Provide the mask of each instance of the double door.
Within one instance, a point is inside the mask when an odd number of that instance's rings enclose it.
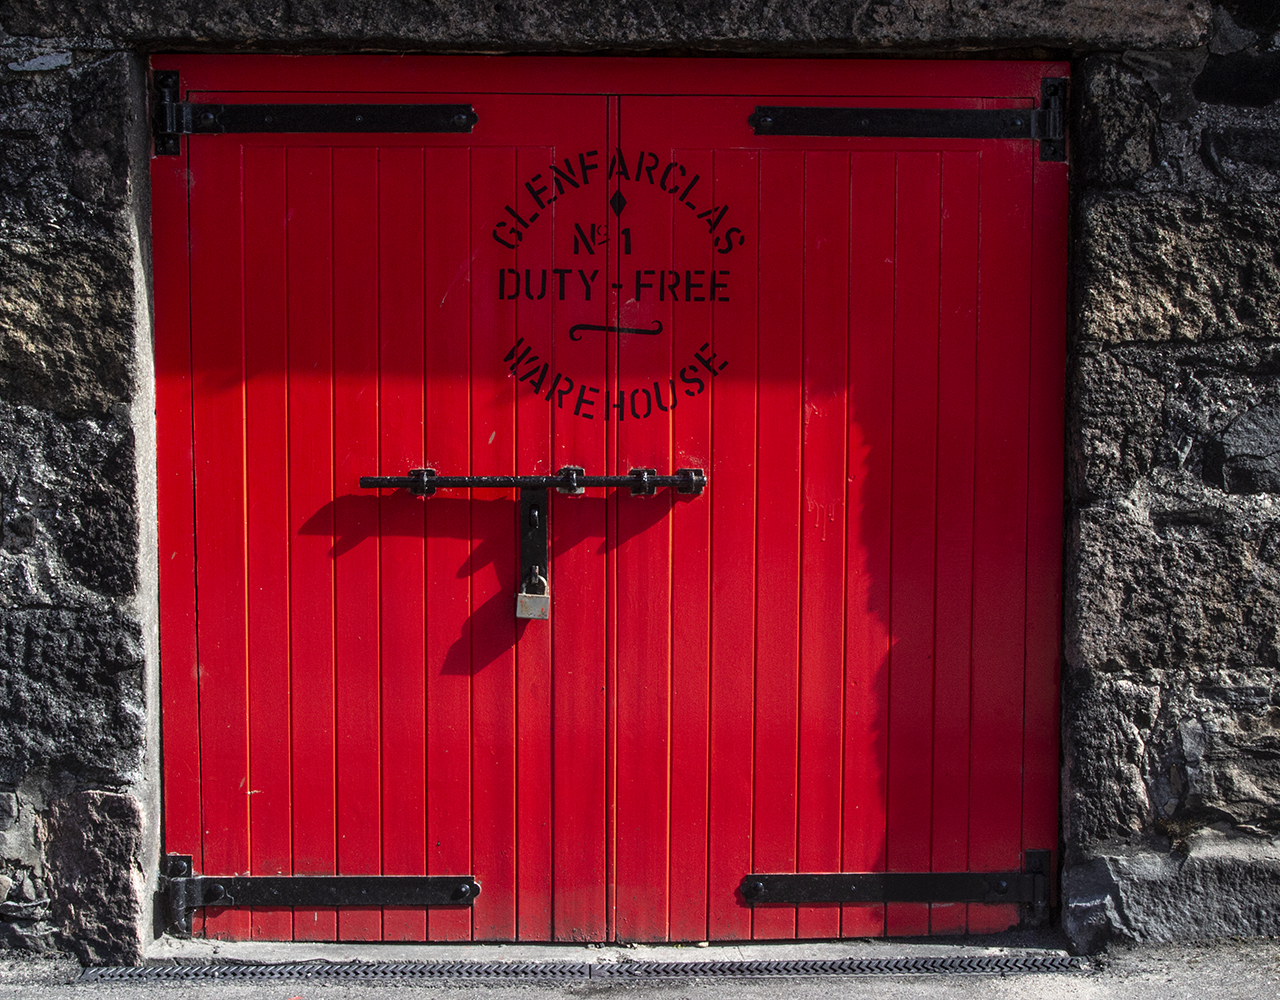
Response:
[[[182,75],[185,99],[213,103],[433,103],[470,105],[471,132],[193,135],[154,163],[166,847],[208,875],[473,875],[483,890],[467,907],[205,908],[195,931],[210,937],[317,940],[688,940],[925,934],[1003,929],[1020,918],[1012,905],[872,903],[752,907],[739,888],[747,873],[1017,870],[1025,849],[1056,847],[1057,683],[1065,250],[1065,164],[1041,161],[1033,141],[766,135],[748,123],[761,105],[1019,107],[1058,66],[452,59],[167,58],[154,64]],[[358,479],[430,468],[442,476],[548,476],[568,466],[592,475],[703,469],[702,494],[605,488],[548,493],[547,618],[517,618],[516,592],[527,586],[515,489],[361,490]]]

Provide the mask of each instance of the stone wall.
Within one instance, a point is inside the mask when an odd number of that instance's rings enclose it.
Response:
[[[1269,0],[1239,0],[1218,8],[1202,0],[1012,0],[706,0],[587,3],[582,0],[300,0],[290,4],[232,0],[0,0],[0,778],[0,944],[73,950],[85,961],[136,961],[148,930],[147,875],[155,870],[155,575],[146,235],[145,56],[149,51],[549,51],[1073,57],[1074,238],[1064,665],[1063,924],[1077,946],[1280,930],[1280,505],[1280,250],[1280,17]]]
[[[1064,647],[1064,926],[1080,947],[1095,947],[1114,937],[1143,940],[1280,932],[1280,502],[1280,107],[1280,11],[1273,4],[1241,3],[1214,13],[1214,31],[1206,46],[1177,52],[1137,51],[1091,55],[1079,61],[1076,82],[1074,333],[1070,382],[1068,461],[1070,497]]]
[[[137,336],[147,308],[139,299],[140,225],[146,226],[146,159],[136,118],[143,85],[140,59],[125,50],[49,50],[0,35],[0,942],[13,946],[72,949],[85,959],[135,959],[140,945],[143,814],[147,717],[145,679],[149,595],[140,585],[143,574],[138,440],[147,430],[134,411],[140,388]]]

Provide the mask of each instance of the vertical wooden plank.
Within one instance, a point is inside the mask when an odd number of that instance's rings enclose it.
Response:
[[[485,490],[472,496],[472,544],[483,547],[485,558],[471,562],[469,576],[471,587],[472,760],[473,866],[483,877],[484,890],[473,909],[473,937],[484,940],[512,939],[515,933],[515,622],[513,610],[518,561],[515,491]],[[471,475],[511,475],[515,473],[515,382],[504,359],[515,339],[514,311],[481,285],[471,302]],[[474,149],[473,154],[472,246],[490,239],[492,205],[511,203],[517,185],[515,149]]]
[[[710,509],[712,522],[711,561],[710,793],[709,808],[708,938],[739,941],[751,937],[751,912],[736,890],[744,874],[752,871],[753,739],[756,656],[756,557],[758,394],[758,287],[760,268],[760,154],[753,151],[717,151],[711,185],[716,202],[734,205],[745,242],[733,252],[733,284],[726,303],[717,303],[714,316],[716,353],[733,361],[716,382],[712,394],[711,454],[708,489],[702,500]],[[682,361],[678,376],[684,406],[698,405],[708,374]]]
[[[667,922],[671,941],[700,941],[707,937],[709,730],[710,505],[707,497],[675,497],[671,514],[671,642],[670,855]],[[658,409],[653,419],[670,421],[673,446],[672,468],[709,468],[713,396],[683,400],[694,405],[679,406],[685,387],[678,372],[708,345],[717,358],[732,356],[732,347],[719,341],[721,316],[733,293],[744,294],[745,280],[731,290],[720,289],[704,303],[683,303],[674,323],[671,361],[649,388]],[[724,255],[713,253],[705,224],[673,197],[671,207],[675,257],[706,264],[708,270],[729,270]],[[685,170],[681,188],[695,176],[714,178],[713,153],[679,148],[672,156]],[[634,269],[644,257],[622,257]],[[713,384],[724,380],[725,372],[713,377]]]
[[[381,683],[381,804],[384,875],[426,875],[425,584],[424,501],[402,490],[383,492],[379,505],[382,678]],[[379,462],[381,475],[403,475],[407,469],[421,467],[424,457],[424,254],[425,250],[423,150],[415,148],[387,148],[379,152],[378,206],[379,274]],[[426,914],[421,908],[385,909],[382,932],[386,940],[418,941],[426,939]]]
[[[333,565],[335,552],[333,486],[332,153],[326,148],[297,148],[286,153],[288,217],[290,602],[293,827],[294,875],[336,875],[336,848],[333,630]],[[333,940],[337,935],[336,912],[331,907],[317,910],[294,910],[294,940]]]
[[[891,630],[894,642],[890,653],[887,862],[890,871],[929,870],[932,744],[936,438],[937,430],[939,221],[940,157],[935,153],[898,154],[895,294],[893,439],[891,550]],[[890,904],[886,916],[888,934],[916,935],[928,932],[928,906],[923,904]]]
[[[605,491],[605,504],[605,728],[605,931],[607,940],[616,940],[617,890],[617,723],[617,626],[618,590],[617,583],[618,491]],[[620,296],[616,257],[612,253],[606,257],[607,319],[618,316]],[[612,399],[616,388],[618,355],[616,338],[606,337],[604,355],[604,387],[607,399]],[[622,157],[621,97],[609,97],[610,147]],[[614,470],[618,451],[618,439],[614,430],[615,424],[609,423],[603,433],[606,470]]]
[[[806,153],[804,186],[803,375],[799,728],[799,754],[797,863],[800,871],[838,871],[840,866],[841,782],[844,671],[846,432],[850,214],[848,153]],[[796,933],[800,938],[828,938],[840,935],[841,908],[835,904],[798,907]]]
[[[608,553],[609,524],[607,491],[593,488],[581,496],[554,496],[552,525],[553,739],[553,924],[555,941],[599,941],[608,934],[607,875],[607,787]],[[608,389],[608,339],[604,334],[571,342],[568,329],[576,323],[606,324],[610,270],[606,248],[575,244],[574,224],[605,216],[610,179],[596,174],[591,181],[600,185],[587,211],[556,213],[555,266],[569,269],[565,302],[557,302],[551,370],[541,401],[550,409],[554,434],[553,467],[572,465],[591,471],[607,469],[607,440],[612,424],[605,421],[599,405],[578,407],[577,400],[585,385]],[[593,146],[607,164],[610,149]]]
[[[552,623],[548,621],[516,620],[516,834],[515,937],[524,940],[550,940],[552,936],[552,688]],[[518,475],[551,473],[551,408],[540,395],[552,381],[554,328],[561,322],[558,283],[552,268],[565,265],[554,259],[570,234],[551,208],[550,217],[527,234],[517,255],[495,247],[491,258],[501,267],[514,267],[523,258],[537,287],[531,290],[522,270],[514,271],[521,280],[517,290],[510,270],[505,270],[497,326],[507,338],[508,351],[520,339],[521,345],[509,367],[515,394],[515,469]],[[554,150],[528,146],[516,151],[516,175],[525,179],[546,173],[549,156],[554,163]],[[558,552],[549,547],[549,564],[540,570],[550,582]],[[550,499],[541,516],[550,519]],[[545,267],[547,285],[544,291],[540,278]],[[574,580],[565,580],[566,587],[575,588]]]
[[[471,874],[471,589],[465,570],[471,559],[471,505],[467,491],[451,491],[426,499],[427,711],[427,837],[429,874]],[[424,166],[425,188],[436,195],[425,199],[426,263],[426,465],[442,472],[470,470],[470,305],[472,276],[469,264],[472,246],[470,152],[465,149],[426,149]],[[461,907],[435,910],[427,915],[431,940],[465,940],[471,937],[471,909]]]
[[[164,848],[167,853],[183,853],[201,859],[200,746],[196,616],[195,518],[194,514],[189,229],[187,180],[189,166],[185,155],[152,158],[153,219],[152,224],[155,327],[157,478],[164,810]]]
[[[289,690],[288,513],[288,340],[284,149],[250,145],[244,151],[245,313],[245,395],[248,559],[248,583],[250,870],[253,875],[287,875],[291,873],[290,732],[289,702],[281,695]],[[286,908],[255,908],[251,933],[255,939],[291,940],[293,914]]]
[[[753,872],[797,871],[797,783],[798,777],[801,473],[803,338],[798,335],[796,292],[803,287],[805,170],[803,153],[767,152],[760,159],[760,275],[769,275],[767,284],[762,283],[759,305],[759,388],[756,468],[757,515],[755,727]],[[763,907],[753,911],[753,938],[794,938],[796,911],[783,907]]]
[[[1026,143],[994,142],[984,149],[981,175],[977,413],[975,481],[973,655],[970,828],[970,862],[973,870],[1008,870],[1020,868],[1026,586],[1028,397],[1031,253],[1031,185],[1034,150]],[[972,905],[969,917],[969,931],[979,933],[1001,930],[1018,920],[1016,906]]]
[[[247,615],[246,570],[242,258],[241,151],[238,144],[192,144],[192,179],[216,197],[192,198],[192,227],[201,236],[192,242],[192,272],[200,278],[192,284],[192,345],[198,612],[200,624],[200,702],[202,747],[203,873],[218,874],[246,871],[250,863],[248,846]],[[207,937],[243,939],[249,937],[250,915],[242,911],[208,909],[204,922]]]
[[[1068,212],[1066,163],[1034,161],[1029,419],[1029,463],[1026,654],[1022,845],[1024,849],[1051,849],[1056,855],[1057,831],[1059,724],[1059,651],[1063,515],[1062,506],[1062,456],[1066,343]],[[1050,886],[1057,884],[1050,871]]]
[[[888,662],[890,643],[890,547],[893,411],[893,377],[896,166],[893,153],[853,153],[850,174],[851,206],[850,300],[848,369],[849,391],[846,658],[842,871],[883,871],[886,863],[886,814],[888,759]],[[883,935],[884,905],[843,906],[841,933],[846,937]]]
[[[667,937],[671,648],[670,621],[670,490],[650,497],[633,497],[621,489],[617,495],[617,635],[616,934],[621,940],[656,941]],[[657,408],[647,404],[651,373],[670,369],[672,301],[657,301],[657,288],[644,288],[643,264],[619,262],[619,326],[638,327],[662,320],[662,332],[653,336],[617,335],[617,388],[605,398],[602,416],[616,421],[617,454],[614,471],[621,474],[638,467],[669,469],[671,462],[670,426],[665,419],[652,419]],[[652,170],[646,180],[634,179],[625,216],[635,251],[658,268],[672,267],[672,237],[669,195],[659,190]],[[660,165],[671,162],[671,100],[653,99],[629,104],[623,116],[623,150],[645,149]]]
[[[335,648],[337,780],[337,858],[339,875],[378,874],[381,868],[380,701],[378,498],[358,491],[358,478],[378,466],[378,190],[377,149],[356,147],[334,149],[334,485],[336,542],[335,587]],[[342,940],[378,940],[381,936],[381,913],[367,908],[338,909],[338,937]]]
[[[938,414],[935,665],[933,734],[932,870],[963,871],[968,869],[969,733],[973,514],[973,478],[978,236],[978,153],[943,153]],[[968,907],[963,904],[934,904],[929,914],[932,934],[956,934],[965,932]]]

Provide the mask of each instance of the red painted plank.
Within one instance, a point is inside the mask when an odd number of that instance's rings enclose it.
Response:
[[[484,940],[515,938],[515,623],[512,598],[518,586],[515,491],[485,490],[472,496],[472,541],[485,554],[469,564],[471,591],[472,757],[473,867],[485,887],[473,911],[473,937]],[[481,285],[475,286],[471,306],[471,475],[515,475],[515,381],[503,360],[515,339],[514,311],[507,300],[500,302]],[[472,247],[489,241],[492,207],[514,197],[517,189],[517,160],[514,149],[486,149],[472,151]]]
[[[1036,161],[1034,168],[1029,421],[1029,466],[1026,659],[1022,843],[1024,849],[1052,849],[1056,856],[1059,749],[1059,648],[1063,522],[1062,459],[1066,338],[1067,268],[1067,164]],[[1050,872],[1050,886],[1057,884]]]
[[[895,156],[887,153],[858,153],[851,156],[851,247],[848,375],[849,391],[846,658],[842,871],[883,871],[886,865],[887,710],[890,604],[890,549],[894,338]],[[842,937],[875,936],[884,934],[884,905],[849,905],[842,907]]]
[[[381,680],[381,724],[383,873],[389,875],[426,875],[425,593],[425,501],[402,490],[383,492],[379,505],[382,673]],[[425,182],[421,149],[381,150],[378,173],[379,346],[379,469],[381,475],[403,475],[407,469],[420,467],[424,457],[424,257],[427,238],[424,214]],[[382,934],[386,940],[421,941],[426,935],[426,914],[421,908],[385,909]]]
[[[515,938],[549,940],[553,931],[552,884],[553,791],[552,786],[552,624],[548,621],[515,621],[517,644],[515,723],[516,729],[516,833]],[[521,269],[515,273],[522,278],[519,291],[509,279],[494,327],[505,335],[508,352],[519,336],[530,350],[511,372],[516,424],[514,469],[520,475],[551,472],[552,409],[540,395],[553,379],[551,347],[556,325],[562,322],[554,272],[547,275],[549,289],[538,299],[542,284],[532,290]],[[561,264],[555,250],[564,246],[573,232],[557,218],[528,233],[517,254],[494,246],[486,260],[504,268],[514,268],[522,261],[532,265],[529,277]],[[525,147],[516,151],[516,176],[531,177],[547,171],[547,162],[555,162],[555,150]],[[553,570],[543,565],[540,573],[549,579]],[[481,295],[495,294],[481,286]],[[507,608],[513,608],[515,598],[510,596]],[[556,552],[552,550],[548,561],[554,563]],[[549,509],[542,509],[542,517],[549,518]]]
[[[290,717],[288,700],[279,696],[289,689],[288,506],[287,264],[285,234],[285,151],[280,148],[255,147],[244,150],[245,411],[247,499],[250,816],[249,841],[253,875],[287,875],[291,873]],[[292,913],[287,908],[253,910],[253,938],[286,941],[292,938]]]
[[[966,153],[947,153],[942,160],[942,209],[938,416],[935,682],[932,811],[932,870],[961,871],[968,870],[969,741],[973,507],[973,472],[976,357],[979,155]],[[934,934],[957,934],[966,931],[968,907],[962,904],[939,904],[931,906],[930,931]]]
[[[831,872],[840,870],[844,663],[846,451],[850,236],[850,159],[847,153],[807,153],[804,180],[803,388],[802,457],[799,754],[797,867],[802,871]],[[798,908],[795,934],[802,938],[832,938],[840,935],[841,914],[839,905],[815,905]]]
[[[1020,868],[1024,686],[1028,440],[1028,385],[1030,309],[1032,148],[1022,143],[992,143],[983,154],[981,177],[977,415],[975,479],[973,659],[970,827],[970,865],[975,870],[1007,870]],[[970,906],[969,931],[979,933],[1001,930],[1019,919],[1016,906]]]
[[[620,940],[659,941],[668,936],[670,712],[671,657],[670,490],[650,497],[633,497],[623,490],[617,497],[617,535],[616,928]],[[661,321],[661,332],[653,336],[617,335],[617,389],[603,400],[600,416],[616,422],[615,473],[638,467],[670,469],[672,456],[669,418],[648,401],[653,372],[669,371],[672,348],[671,330],[675,309],[670,297],[658,301],[658,288],[648,288],[643,260],[656,270],[674,267],[676,251],[689,252],[673,237],[671,196],[659,187],[659,174],[632,165],[632,180],[619,183],[629,203],[618,223],[629,227],[634,259],[618,256],[620,289],[617,322],[621,327],[642,327]],[[671,101],[624,102],[620,131],[620,149],[646,162],[671,162]]]
[[[333,153],[334,309],[334,489],[337,554],[335,562],[335,639],[338,874],[379,874],[381,866],[379,570],[377,497],[358,491],[358,478],[378,466],[378,199],[377,150],[369,148],[336,148]],[[381,913],[368,908],[338,909],[338,938],[344,940],[380,940]]]
[[[529,876],[552,882],[548,930],[556,940],[602,940],[607,930],[606,879],[606,491],[592,489],[582,496],[551,495],[551,633],[555,659],[550,667],[552,748],[546,780],[552,803],[548,871]],[[584,386],[606,387],[608,340],[603,334],[587,334],[575,342],[568,331],[577,323],[606,324],[611,267],[608,242],[591,242],[591,225],[607,219],[609,143],[604,99],[559,104],[553,109],[574,123],[547,131],[559,134],[555,148],[541,150],[541,163],[534,162],[535,190],[546,186],[545,197],[564,203],[551,209],[555,234],[545,257],[528,259],[560,269],[549,292],[551,324],[539,328],[537,374],[518,391],[548,415],[553,433],[550,468],[575,465],[590,471],[606,470],[608,424],[597,411],[600,405],[577,405]],[[596,169],[583,170],[579,154]],[[559,177],[549,169],[552,162],[565,174]]]
[[[332,286],[332,156],[328,149],[291,149],[287,151],[288,249],[290,596],[293,837],[294,875],[336,875],[333,562],[336,543],[334,532],[332,418],[333,323]],[[334,940],[337,933],[336,912],[330,908],[294,912],[294,940]]]
[[[164,811],[164,843],[166,852],[201,856],[200,741],[198,704],[193,467],[189,249],[187,202],[187,156],[156,157],[151,160],[154,301],[157,434],[157,480]]]
[[[471,601],[466,569],[471,559],[471,504],[466,491],[447,491],[426,500],[427,712],[427,865],[429,874],[471,874],[471,764],[470,741],[471,697]],[[438,235],[426,243],[426,465],[439,470],[470,471],[470,381],[471,206],[470,153],[466,150],[426,149],[424,171],[428,191],[449,193],[448,197],[428,197],[425,202],[425,232]],[[434,910],[427,916],[431,940],[465,940],[471,937],[471,910],[462,907]]]
[[[199,237],[192,241],[192,327],[193,409],[198,612],[200,625],[199,655],[204,849],[199,871],[210,874],[237,873],[249,869],[248,832],[249,777],[246,578],[243,307],[241,274],[242,216],[240,201],[241,157],[238,145],[195,143],[190,155],[193,190],[205,189],[224,197],[193,197],[190,223]],[[249,912],[206,909],[205,934],[212,937],[249,937]]]
[[[713,195],[720,202],[739,206],[736,223],[743,228],[743,243],[732,251],[734,284],[726,302],[715,305],[715,353],[733,361],[711,391],[712,421],[708,490],[703,498],[712,519],[711,567],[710,768],[708,878],[708,938],[746,940],[751,934],[751,913],[736,890],[743,876],[752,870],[753,693],[756,664],[755,635],[757,439],[757,288],[761,247],[759,229],[760,156],[752,151],[718,151],[715,156]],[[698,403],[697,389],[706,381],[695,365],[682,363],[678,373],[684,406]],[[700,381],[686,386],[685,377]]]
[[[805,174],[803,154],[770,152],[760,157],[759,273],[769,282],[760,286],[759,306],[756,551],[755,603],[756,635],[753,872],[797,871],[797,821],[799,664],[802,389],[802,337],[797,336],[797,291],[803,287]],[[795,910],[783,906],[755,909],[752,929],[754,938],[786,938],[795,936]]]
[[[670,776],[670,857],[667,922],[671,941],[699,941],[707,938],[709,739],[710,504],[708,498],[675,497],[671,514],[671,646],[672,650]],[[742,295],[745,284],[719,291],[714,301],[682,303],[674,321],[670,364],[653,372],[658,380],[651,386],[656,407],[671,407],[672,467],[709,468],[712,419],[716,385],[699,400],[684,396],[679,372],[708,342],[718,358],[726,355],[724,312],[734,294]],[[671,222],[676,255],[714,269],[727,269],[727,263],[712,252],[705,224],[673,198]],[[714,157],[711,152],[679,149],[672,155],[685,169],[681,188],[695,176],[715,177]],[[717,384],[727,376],[723,373],[712,380]],[[640,263],[642,256],[622,257]]]
[[[938,312],[940,156],[933,154],[900,154],[897,161],[897,228],[893,386],[893,442],[891,548],[891,635],[888,710],[887,866],[890,871],[926,871],[930,863],[935,523],[935,499],[939,316]],[[928,907],[922,904],[890,904],[885,919],[889,935],[916,935],[928,932]]]

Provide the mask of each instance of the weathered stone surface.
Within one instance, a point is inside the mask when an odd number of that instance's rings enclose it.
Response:
[[[1078,284],[1081,307],[1078,332],[1085,339],[1111,343],[1280,336],[1280,278],[1274,234],[1280,230],[1280,197],[1265,195],[1216,198],[1158,193],[1145,195],[1086,196],[1081,213]]]
[[[113,236],[120,232],[130,196],[130,137],[134,124],[135,93],[142,87],[135,59],[121,52],[73,63],[69,53],[61,53],[68,61],[55,60],[48,70],[0,72],[0,234],[12,239],[22,233],[28,240],[73,235],[94,237]],[[11,64],[18,67],[50,61],[47,54]]]
[[[146,884],[139,863],[142,853],[143,818],[137,800],[132,795],[90,790],[75,793],[52,804],[47,820],[47,860],[53,893],[52,911],[58,929],[57,941],[87,964],[132,963],[141,960],[141,925]]]
[[[1089,347],[1077,356],[1072,377],[1071,417],[1074,445],[1070,455],[1073,489],[1079,502],[1126,495],[1154,470],[1187,475],[1230,493],[1280,492],[1280,352],[1280,342],[1235,340],[1188,345],[1131,345],[1100,350]]]
[[[43,766],[69,768],[86,778],[118,782],[136,775],[140,766],[144,724],[141,676],[142,660],[140,630],[136,621],[122,613],[105,610],[31,608],[5,610],[0,616],[0,702],[6,706],[0,720],[0,776],[19,775],[27,768]]]
[[[115,241],[85,238],[0,240],[0,383],[0,394],[9,401],[27,403],[61,414],[102,413],[113,403],[129,398],[132,381],[133,307],[134,285],[132,261],[126,247]]]
[[[133,594],[138,582],[138,534],[133,436],[126,413],[68,421],[32,407],[10,405],[0,401],[0,566],[0,581],[4,582],[0,606],[60,606],[70,599],[78,605],[94,599],[74,592],[77,587],[108,597],[127,597]]]
[[[1176,851],[1119,852],[1100,855],[1083,864],[1069,867],[1064,874],[1064,929],[1081,950],[1096,950],[1111,941],[1162,942],[1193,940],[1211,937],[1274,935],[1280,932],[1280,841],[1265,837],[1232,835],[1209,831],[1179,844]]]
[[[1070,735],[1065,751],[1066,844],[1072,857],[1082,857],[1100,843],[1191,831],[1217,822],[1280,831],[1280,543],[1280,508],[1267,497],[1240,501],[1192,484],[1165,483],[1164,491],[1138,489],[1129,500],[1096,505],[1077,513],[1071,539],[1073,558],[1067,580],[1065,726]]]
[[[1018,0],[993,4],[978,0],[855,0],[847,5],[805,0],[785,4],[764,0],[700,0],[666,5],[643,0],[596,4],[575,0],[452,0],[431,4],[397,0],[362,3],[351,0],[305,0],[287,5],[181,0],[6,0],[0,7],[0,23],[11,35],[40,37],[77,36],[107,37],[127,41],[181,41],[214,44],[326,43],[347,48],[358,46],[396,48],[436,45],[475,47],[663,48],[711,44],[773,49],[804,44],[830,50],[926,44],[956,46],[1041,45],[1096,47],[1175,47],[1199,44],[1210,29],[1211,5],[1201,0],[1171,4],[1162,0],[1057,0]]]
[[[13,782],[30,767],[62,767],[116,783],[139,768],[142,737],[141,630],[128,602],[138,581],[136,492],[132,433],[125,416],[66,421],[43,411],[0,402],[0,651],[0,774]]]
[[[1129,68],[1117,56],[1099,56],[1084,60],[1073,76],[1076,117],[1071,134],[1077,169],[1086,183],[1106,187],[1131,184],[1152,168],[1157,156],[1157,101],[1155,95],[1139,74]]]

